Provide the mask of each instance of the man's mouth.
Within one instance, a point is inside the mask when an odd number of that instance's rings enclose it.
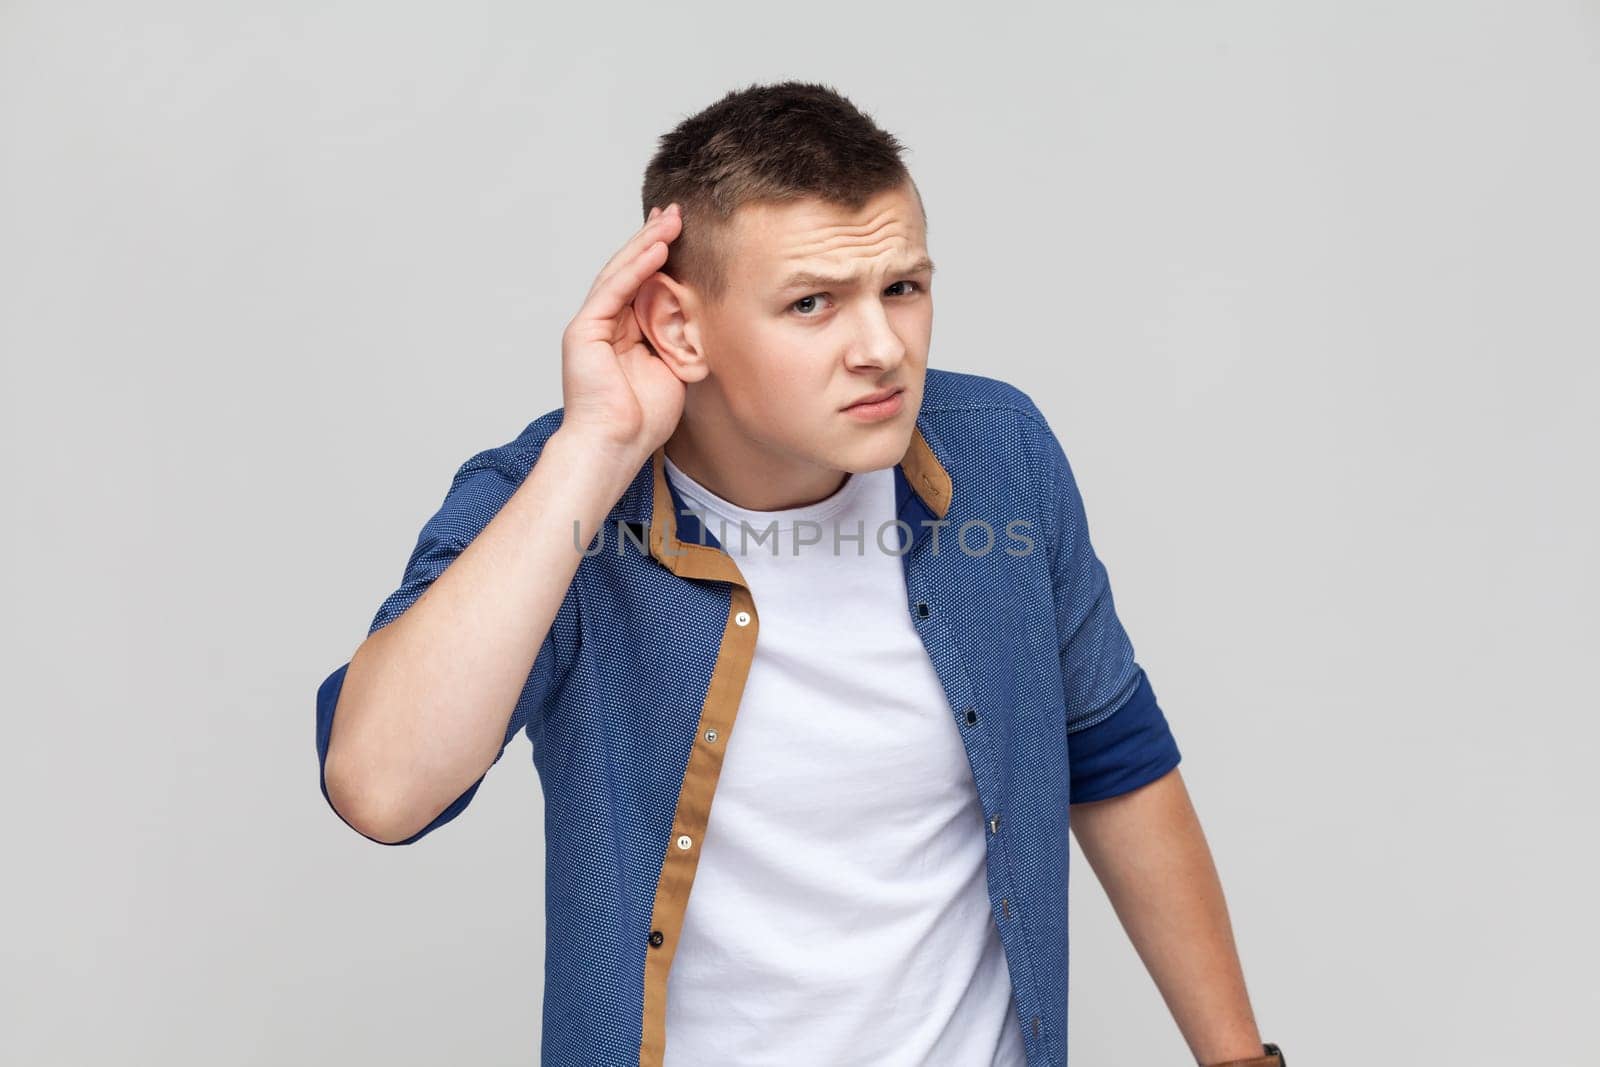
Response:
[[[881,390],[863,397],[847,406],[844,410],[848,410],[855,407],[877,403],[887,399],[892,396],[903,391],[903,386]]]

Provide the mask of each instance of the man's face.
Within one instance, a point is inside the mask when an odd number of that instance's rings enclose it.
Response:
[[[729,248],[729,286],[719,304],[700,307],[699,340],[709,372],[695,397],[696,415],[725,419],[743,444],[765,453],[775,468],[810,465],[855,472],[878,469],[898,463],[908,445],[921,403],[933,318],[932,279],[920,204],[909,182],[853,211],[818,199],[746,205],[736,213]],[[888,388],[901,391],[888,412],[847,412],[847,406]]]

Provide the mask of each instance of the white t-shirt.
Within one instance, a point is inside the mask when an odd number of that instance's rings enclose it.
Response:
[[[727,747],[667,987],[665,1067],[1021,1067],[1025,1059],[1008,970],[986,892],[984,819],[958,725],[909,613],[902,561],[895,551],[895,513],[893,468],[851,475],[835,494],[808,507],[751,512],[710,493],[667,459],[668,477],[739,566],[749,585],[760,625],[753,660]]]

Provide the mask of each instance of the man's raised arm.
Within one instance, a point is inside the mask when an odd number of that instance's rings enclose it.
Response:
[[[550,633],[587,546],[642,464],[678,425],[686,387],[645,342],[631,305],[640,285],[664,264],[669,242],[680,233],[681,217],[675,206],[664,212],[652,209],[646,221],[603,267],[562,339],[563,417],[520,485],[514,486],[495,468],[479,468],[454,486],[439,519],[440,536],[424,535],[425,566],[414,579],[423,591],[399,615],[374,629],[353,655],[337,692],[324,685],[331,713],[318,703],[324,794],[341,819],[380,843],[403,843],[417,836],[449,808],[461,806],[507,744],[509,727],[531,680],[539,700],[555,688]]]

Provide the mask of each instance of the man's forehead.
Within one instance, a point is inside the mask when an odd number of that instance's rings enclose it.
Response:
[[[794,202],[748,204],[737,211],[730,235],[734,257],[745,280],[765,285],[779,284],[797,274],[838,274],[839,261],[866,258],[884,262],[887,269],[908,272],[933,268],[925,247],[924,226],[915,201],[881,196],[856,210],[812,198]],[[845,271],[853,273],[860,268],[844,264]]]

